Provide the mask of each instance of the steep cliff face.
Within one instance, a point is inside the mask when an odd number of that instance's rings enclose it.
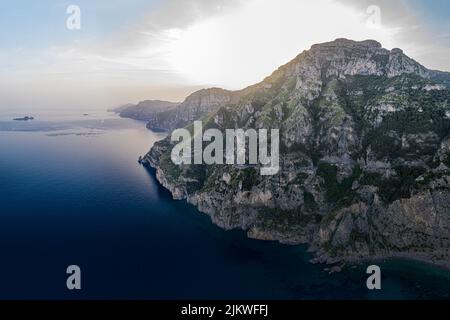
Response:
[[[217,111],[220,106],[233,102],[237,94],[233,92],[217,88],[211,88],[198,91],[187,97],[185,101],[174,109],[161,112],[152,117],[147,124],[147,128],[151,129],[158,128],[163,128],[166,130],[171,131],[177,128],[181,128],[206,115]]]
[[[158,142],[145,157],[145,162],[157,169],[158,180],[173,193],[174,199],[186,199],[211,217],[214,223],[226,229],[239,228],[247,230],[250,237],[292,243],[308,243],[317,254],[317,261],[330,263],[382,256],[401,255],[423,259],[450,266],[450,96],[448,74],[429,70],[408,57],[399,49],[385,50],[375,41],[356,42],[339,38],[333,42],[316,45],[276,71],[262,82],[238,92],[221,92],[206,100],[194,96],[183,103],[191,106],[167,127],[173,128],[183,126],[203,116],[205,128],[216,128],[223,131],[228,128],[257,128],[280,129],[280,172],[273,176],[260,176],[258,166],[196,165],[175,166],[169,158],[173,144],[168,139]]]

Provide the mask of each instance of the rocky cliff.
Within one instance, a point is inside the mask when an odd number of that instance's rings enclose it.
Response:
[[[168,131],[171,131],[177,128],[181,128],[204,116],[212,113],[218,110],[220,106],[233,102],[236,95],[236,93],[218,88],[211,88],[198,91],[187,97],[185,101],[175,108],[156,114],[147,124],[147,128],[151,129],[158,128],[164,128]]]
[[[257,128],[280,129],[280,172],[274,176],[261,176],[257,166],[197,165],[175,166],[169,158],[173,146],[169,138],[157,143],[143,160],[156,169],[158,180],[171,191],[175,199],[185,199],[209,215],[216,224],[226,229],[246,229],[250,237],[292,244],[307,243],[316,254],[316,261],[332,263],[398,255],[421,259],[450,266],[450,108],[449,73],[430,71],[405,55],[400,49],[386,50],[376,41],[357,42],[343,39],[316,45],[276,71],[262,82],[238,92],[212,89],[195,93],[167,116],[148,126],[164,126],[172,129],[186,125],[200,117],[207,128],[216,128],[223,131],[228,128]]]
[[[173,110],[180,104],[166,101],[154,100],[146,100],[138,103],[137,105],[129,104],[114,109],[108,110],[117,113],[121,116],[120,117],[143,121],[152,121],[156,118],[158,114],[172,110]],[[157,129],[156,127],[153,129]]]
[[[236,103],[241,92],[233,92],[218,88],[202,89],[194,93],[187,97],[183,103],[175,103],[157,100],[148,100],[140,102],[136,105],[130,104],[107,110],[118,113],[121,117],[144,121],[147,121],[147,128],[155,131],[171,131],[177,128],[181,128],[206,115],[211,114],[218,110],[222,106],[231,103]]]

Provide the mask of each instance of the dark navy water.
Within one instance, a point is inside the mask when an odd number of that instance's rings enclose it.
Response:
[[[56,117],[40,117],[30,122],[11,121],[8,117],[0,119],[0,299],[245,299],[381,299],[449,298],[450,278],[449,272],[414,262],[400,261],[388,261],[381,264],[383,274],[382,291],[370,293],[366,288],[365,264],[348,268],[343,273],[330,275],[321,266],[309,264],[311,257],[303,246],[286,246],[273,242],[265,242],[248,239],[243,231],[226,232],[212,225],[210,219],[183,201],[174,201],[168,192],[159,186],[152,172],[138,164],[137,159],[148,151],[152,144],[164,136],[146,130],[144,123],[104,114],[94,114],[86,116],[75,115]],[[66,267],[74,264],[80,266],[82,271],[82,291],[70,291],[66,289]]]

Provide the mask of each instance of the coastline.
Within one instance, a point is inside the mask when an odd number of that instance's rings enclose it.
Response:
[[[152,169],[156,179],[160,185],[170,192],[174,200],[183,200],[190,204],[195,206],[200,213],[205,214],[211,219],[211,223],[225,230],[239,229],[246,233],[246,237],[261,241],[275,241],[281,244],[290,246],[303,245],[307,245],[307,251],[313,254],[314,258],[309,261],[313,264],[323,264],[325,269],[331,273],[341,272],[345,268],[356,265],[360,265],[365,262],[376,263],[381,261],[396,260],[415,262],[419,262],[441,270],[450,271],[450,262],[436,260],[432,256],[425,254],[415,254],[407,252],[392,252],[385,254],[377,254],[370,256],[360,256],[353,255],[337,258],[331,256],[325,252],[313,241],[301,236],[294,238],[288,236],[284,236],[276,232],[269,232],[265,231],[259,232],[255,229],[243,226],[232,228],[225,226],[199,204],[197,200],[185,196],[182,191],[171,185],[166,178],[164,173],[149,157],[147,153],[142,159],[142,165]]]

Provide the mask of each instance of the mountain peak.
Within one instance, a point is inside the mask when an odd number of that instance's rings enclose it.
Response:
[[[375,40],[372,40],[356,41],[344,38],[339,38],[333,41],[312,45],[311,49],[319,48],[334,47],[342,47],[353,48],[357,47],[376,48],[382,48],[382,44]]]
[[[401,49],[396,48],[392,50],[388,50],[382,47],[380,43],[374,40],[357,41],[341,38],[332,41],[313,45],[310,50],[305,51],[299,55],[292,61],[282,68],[287,75],[298,79],[297,84],[297,88],[304,87],[304,82],[315,83],[320,88],[320,83],[326,79],[335,78],[342,78],[359,75],[366,76],[384,76],[391,78],[405,74],[413,74],[425,78],[431,78],[433,73],[420,64],[403,53]]]

